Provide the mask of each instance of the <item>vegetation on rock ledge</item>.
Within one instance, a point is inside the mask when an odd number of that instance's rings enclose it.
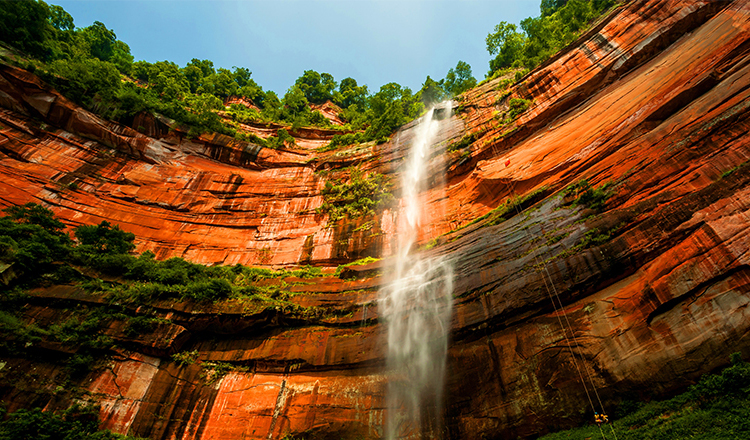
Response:
[[[351,218],[374,215],[376,210],[385,208],[393,204],[395,200],[390,191],[390,184],[383,175],[376,173],[364,174],[359,168],[352,168],[349,180],[337,182],[327,181],[322,191],[324,202],[318,209],[318,213],[327,214],[331,223],[346,217]]]
[[[94,406],[83,406],[75,404],[59,415],[36,408],[30,410],[22,409],[7,415],[7,419],[3,420],[5,415],[4,409],[0,406],[0,440],[10,440],[33,439],[37,440],[48,439],[81,440],[123,440],[136,438],[113,433],[107,430],[99,430],[99,409]]]
[[[417,116],[428,106],[447,97],[462,93],[476,84],[469,65],[462,61],[448,71],[445,79],[435,82],[428,75],[421,89],[415,93],[410,89],[393,82],[383,85],[377,93],[370,95],[368,87],[349,77],[337,82],[331,74],[306,70],[281,98],[274,91],[266,91],[251,78],[252,72],[244,67],[216,68],[212,61],[193,58],[182,68],[172,61],[147,62],[134,60],[127,44],[117,39],[115,32],[98,21],[86,28],[76,28],[72,17],[61,6],[49,5],[40,0],[0,1],[0,40],[31,57],[15,64],[34,72],[69,98],[86,108],[104,117],[131,124],[136,114],[143,112],[162,114],[189,128],[191,136],[207,131],[220,133],[272,148],[285,144],[294,145],[280,135],[264,140],[245,131],[238,123],[274,123],[292,130],[309,126],[353,132],[354,138],[338,138],[329,148],[334,148],[342,142],[360,143],[373,140],[384,141],[399,127]],[[339,111],[338,117],[346,123],[342,126],[333,125],[315,106],[331,102]],[[224,105],[230,97],[240,98],[241,104]]]
[[[618,409],[618,414],[612,414],[613,426],[603,425],[604,434],[608,439],[613,427],[619,440],[663,439],[731,439],[750,438],[750,364],[742,360],[738,352],[732,355],[732,365],[718,374],[706,375],[686,392],[666,401],[654,401],[647,403],[640,401],[622,402]],[[601,436],[598,428],[592,424],[587,426],[544,436],[542,440],[552,440],[578,438],[597,438]]]
[[[253,284],[260,279],[294,276],[304,278],[322,275],[319,268],[304,268],[294,271],[276,271],[239,265],[231,266],[206,266],[189,262],[179,257],[158,261],[152,252],[147,251],[137,256],[128,253],[134,249],[134,235],[104,221],[97,225],[83,225],[74,229],[77,244],[64,231],[64,226],[47,208],[30,203],[22,206],[13,206],[4,210],[7,215],[0,218],[0,259],[8,271],[12,270],[17,276],[17,284],[28,287],[53,283],[81,282],[91,290],[112,294],[120,301],[139,301],[171,298],[201,301],[213,301],[244,294],[251,295],[262,291]],[[85,275],[78,267],[93,269],[98,273],[121,280],[107,282]]]

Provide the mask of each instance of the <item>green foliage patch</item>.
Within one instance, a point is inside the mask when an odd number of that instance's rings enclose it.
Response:
[[[211,385],[219,381],[230,372],[235,371],[243,372],[248,371],[248,367],[240,365],[237,365],[225,362],[214,361],[201,362],[201,377],[207,385]]]
[[[66,259],[70,255],[72,242],[64,230],[65,225],[54,217],[50,211],[36,204],[31,203],[21,206],[12,206],[4,210],[6,216],[0,218],[0,261],[15,266],[27,279],[36,274],[41,274],[54,271],[55,262]]]
[[[352,168],[349,179],[345,181],[327,181],[322,191],[324,202],[316,212],[328,215],[330,224],[346,217],[353,218],[363,216],[374,215],[376,210],[386,208],[396,201],[390,191],[391,185],[383,175],[376,173],[366,174],[357,168]]]
[[[488,52],[495,57],[490,62],[490,69],[487,76],[492,77],[495,73],[504,69],[522,67],[532,69],[578,37],[585,28],[604,12],[615,4],[615,0],[542,0],[541,15],[535,18],[529,17],[520,22],[521,31],[515,24],[500,22],[487,37],[486,42]],[[517,82],[525,72],[516,75]]]
[[[284,147],[288,147],[295,146],[296,142],[294,138],[289,134],[287,130],[283,129],[278,129],[276,136],[272,136],[268,137],[265,141],[265,146],[269,148],[278,149]]]
[[[531,104],[530,100],[519,98],[511,98],[509,102],[509,108],[508,115],[511,120],[515,119],[529,108]]]
[[[416,93],[395,83],[384,84],[378,92],[371,95],[366,87],[350,77],[337,83],[331,74],[307,69],[281,98],[272,91],[265,91],[252,79],[250,70],[244,67],[216,68],[212,61],[193,58],[183,68],[170,61],[134,61],[127,44],[117,39],[115,32],[99,22],[84,28],[76,28],[73,19],[63,8],[35,0],[20,0],[0,3],[0,40],[26,53],[36,59],[26,65],[66,96],[88,109],[106,117],[129,124],[139,112],[160,113],[189,128],[191,137],[205,131],[221,133],[271,148],[294,144],[291,137],[278,135],[264,141],[238,128],[237,122],[274,123],[290,126],[292,130],[306,126],[337,128],[319,111],[312,106],[332,102],[341,109],[339,116],[348,123],[342,129],[359,133],[356,142],[385,141],[399,127],[418,116],[424,108],[449,96],[460,94],[476,84],[469,65],[462,61],[448,71],[445,79],[436,82],[428,76],[422,88]],[[238,96],[251,103],[253,108],[234,103],[227,110],[223,104],[230,96]],[[226,116],[226,121],[219,114],[222,110]],[[340,139],[328,147],[335,148]]]
[[[544,186],[532,192],[522,196],[513,196],[508,198],[501,204],[489,212],[456,229],[452,232],[459,231],[479,222],[483,222],[483,226],[491,226],[496,225],[515,215],[519,212],[523,210],[526,205],[537,200],[542,195],[547,191],[548,187]]]
[[[78,282],[91,291],[106,295],[113,302],[126,303],[170,299],[189,300],[208,302],[263,293],[264,289],[254,285],[263,279],[291,277],[308,278],[323,276],[321,269],[308,266],[292,270],[273,270],[243,266],[206,266],[189,262],[177,256],[160,262],[152,252],[146,251],[139,255],[132,255],[134,235],[104,221],[97,225],[82,225],[74,229],[77,244],[72,241],[64,230],[64,225],[48,210],[39,205],[31,203],[4,209],[6,216],[0,218],[0,262],[18,273],[16,280],[11,282],[21,287],[30,287],[45,283]],[[383,189],[385,185],[382,176],[365,179],[355,172],[355,184],[339,194],[359,194],[368,189]],[[117,280],[110,283],[84,275],[74,267],[85,267]],[[9,317],[0,323],[13,331],[20,329]],[[135,320],[128,325],[136,332],[148,322]],[[86,334],[88,329],[82,328],[79,333]],[[22,337],[33,337],[34,331]],[[387,196],[380,194],[380,200]]]
[[[717,374],[704,375],[699,382],[684,393],[666,401],[638,402],[623,402],[618,409],[620,417],[612,421],[618,440],[665,439],[733,439],[750,438],[750,364],[742,360],[738,352],[731,356],[732,365]],[[600,438],[599,428],[591,424],[583,427],[547,435],[540,438],[544,440],[552,440],[578,438]],[[603,424],[604,435],[609,439],[612,427]]]
[[[317,149],[318,152],[323,152],[332,151],[337,149],[341,147],[356,144],[363,143],[367,141],[364,133],[360,132],[352,133],[340,134],[334,135],[332,139],[329,143],[324,146]]]
[[[334,276],[339,277],[344,269],[354,266],[359,266],[368,264],[379,261],[381,259],[368,256],[352,262],[338,266],[335,272]]]
[[[36,408],[28,410],[21,409],[9,414],[4,420],[5,410],[0,408],[0,440],[18,440],[33,439],[37,440],[50,439],[79,440],[116,440],[135,439],[131,437],[113,433],[107,430],[99,430],[99,407],[75,404],[59,415]]]
[[[468,133],[462,137],[462,138],[448,146],[447,151],[450,152],[460,151],[467,148],[480,137],[484,133],[476,132],[471,132],[473,133]]]
[[[199,353],[196,349],[192,351],[179,352],[172,355],[172,360],[181,366],[192,365],[196,363],[199,355]]]
[[[592,187],[588,179],[584,179],[567,187],[562,193],[564,197],[570,196],[574,197],[573,206],[584,206],[598,212],[603,209],[607,199],[612,195],[612,182],[607,182],[597,187]]]
[[[734,173],[747,165],[750,161],[746,161],[736,166],[726,170],[720,174],[719,179],[723,179],[728,177],[732,175]]]

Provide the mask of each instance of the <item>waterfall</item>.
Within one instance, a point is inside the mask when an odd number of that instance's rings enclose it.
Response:
[[[420,119],[402,175],[402,209],[397,233],[398,241],[393,269],[388,282],[380,291],[380,312],[387,326],[387,365],[389,380],[386,398],[387,412],[385,439],[392,440],[399,438],[441,438],[444,377],[449,328],[452,310],[453,273],[451,264],[443,257],[424,258],[413,252],[423,218],[423,203],[419,200],[426,187],[426,179],[436,177],[427,174],[433,145],[443,118],[436,118],[436,109],[432,108]],[[442,105],[446,115],[450,112],[451,105],[450,101]],[[444,170],[439,173],[444,183]]]

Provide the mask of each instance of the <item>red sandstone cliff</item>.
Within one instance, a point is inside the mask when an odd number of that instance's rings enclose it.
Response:
[[[750,121],[750,4],[744,1],[638,0],[619,8],[549,62],[525,76],[504,99],[496,79],[466,93],[445,121],[438,141],[450,145],[468,139],[463,149],[434,157],[431,167],[449,166],[448,182],[422,194],[431,216],[420,242],[437,241],[427,253],[446,255],[455,260],[457,277],[447,386],[446,425],[451,438],[528,436],[579,422],[588,401],[573,360],[591,377],[606,408],[629,396],[672,391],[726,362],[730,352],[750,353],[750,234]],[[372,231],[355,231],[357,225],[342,223],[328,227],[326,217],[317,213],[326,170],[359,163],[364,168],[395,175],[415,130],[408,124],[387,143],[320,154],[310,149],[275,151],[209,134],[193,140],[152,123],[145,134],[96,118],[48,89],[30,74],[5,66],[0,72],[0,174],[0,205],[42,201],[71,226],[108,220],[138,235],[138,251],[153,250],[161,258],[177,255],[201,263],[290,264],[334,264],[367,255],[390,254],[399,209],[379,213]],[[352,281],[324,277],[293,286],[295,306],[325,308],[324,316],[307,316],[296,310],[248,310],[246,305],[229,302],[208,307],[160,302],[154,309],[172,323],[122,344],[128,349],[112,354],[108,368],[92,373],[80,383],[101,406],[105,427],[155,439],[280,438],[289,433],[323,437],[380,438],[384,412],[383,356],[376,301],[379,276]],[[1,389],[10,410],[30,403],[55,408],[66,402],[54,393],[61,367],[45,356],[9,359],[3,370],[17,385]],[[73,288],[40,289],[25,312],[27,319],[42,323],[72,303],[96,305],[98,301]],[[573,204],[562,189],[585,178],[597,187],[609,181],[612,194],[599,214]],[[201,378],[198,365],[179,366],[167,356],[179,350],[198,350],[200,361],[225,361],[241,367],[213,384]],[[537,191],[537,195],[499,221],[470,222],[510,199]],[[531,100],[531,107],[512,122],[501,120],[511,96]],[[59,347],[38,347],[41,353],[59,353]],[[559,322],[569,322],[575,335],[565,333]],[[554,309],[548,293],[557,293],[560,303]],[[36,378],[20,374],[32,368],[39,372]],[[29,398],[25,390],[42,390]]]

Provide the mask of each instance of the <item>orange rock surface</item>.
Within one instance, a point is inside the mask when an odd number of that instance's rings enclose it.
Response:
[[[579,39],[513,85],[507,97],[494,79],[464,94],[444,119],[435,143],[458,147],[430,158],[431,176],[447,169],[445,186],[437,178],[421,196],[429,221],[419,237],[427,255],[444,255],[455,263],[455,298],[448,361],[445,420],[449,438],[533,437],[551,429],[578,425],[594,409],[607,411],[623,399],[670,393],[727,363],[730,352],[750,356],[750,27],[750,4],[745,1],[636,0],[619,7]],[[413,138],[416,123],[407,124],[385,144],[357,146],[329,152],[315,152],[333,134],[318,131],[300,135],[299,148],[275,151],[209,133],[193,140],[153,118],[141,132],[96,118],[48,89],[29,73],[5,66],[0,71],[0,204],[44,202],[70,226],[107,220],[137,234],[138,251],[153,250],[159,258],[178,256],[206,264],[333,265],[368,255],[389,256],[398,233],[399,207],[380,213],[374,218],[328,225],[326,216],[316,213],[325,179],[351,164],[392,176],[397,196],[399,168]],[[293,286],[291,302],[298,307],[324,307],[326,315],[303,316],[285,308],[254,310],[232,301],[210,305],[157,303],[158,314],[172,322],[124,343],[125,349],[80,383],[102,404],[103,427],[155,439],[279,439],[288,434],[336,438],[381,438],[385,414],[384,329],[378,319],[377,288],[386,280],[372,274],[390,264],[388,259],[348,271],[360,279],[315,278]],[[52,319],[59,304],[97,302],[73,288],[39,290],[25,316],[30,320]],[[611,192],[600,212],[574,202],[576,195],[563,189],[584,179]],[[44,393],[33,402],[12,390],[2,392],[9,410],[31,404],[55,408],[64,404]],[[527,99],[532,105],[514,121],[502,119],[512,97]],[[52,389],[61,368],[52,361],[33,364],[49,378],[39,389]],[[230,363],[235,370],[214,380],[200,366]],[[195,364],[178,364],[169,355],[196,349]],[[21,357],[8,360],[5,372],[28,368],[33,362]],[[525,196],[531,197],[495,215],[489,211]],[[367,220],[374,221],[371,231],[357,230]],[[39,348],[57,354],[61,347]]]

